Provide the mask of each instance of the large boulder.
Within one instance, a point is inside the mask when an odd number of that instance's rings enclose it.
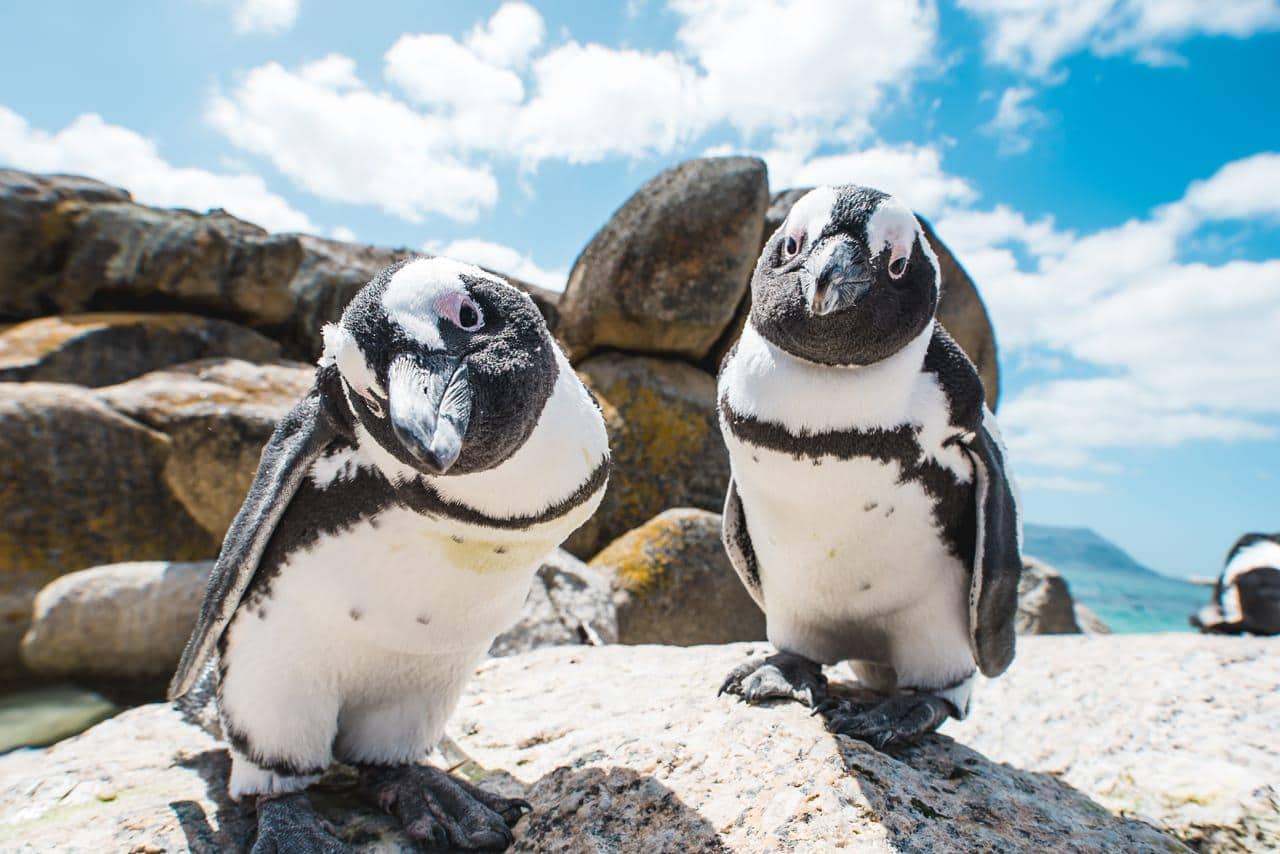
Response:
[[[630,644],[669,644],[685,646],[765,639],[765,618],[731,566],[721,541],[721,517],[717,514],[691,508],[673,508],[615,540],[591,561],[590,565],[609,576],[614,592],[619,642]]]
[[[252,330],[224,320],[173,313],[92,313],[45,317],[21,323],[0,332],[0,381],[66,382],[93,387],[112,385],[161,367],[213,356],[232,356],[253,361],[265,361],[280,357],[280,344]]]
[[[494,639],[489,655],[506,656],[526,652],[539,647],[583,644],[598,645],[617,642],[617,620],[608,578],[562,549],[558,549],[540,567],[534,579],[519,622]]]
[[[242,503],[258,465],[262,449],[277,423],[308,391],[314,379],[314,367],[285,361],[257,364],[234,359],[208,359],[167,368],[97,392],[98,398],[131,418],[167,435],[171,449],[164,466],[164,481],[188,513],[219,541]]]
[[[573,852],[894,850],[899,851],[1187,851],[1175,839],[1133,817],[1116,815],[1081,783],[1072,783],[1072,765],[1027,768],[940,734],[892,755],[826,732],[821,721],[793,702],[753,708],[714,691],[720,676],[763,644],[721,647],[563,647],[486,661],[469,687],[450,727],[445,763],[488,788],[529,798],[534,812],[517,824],[514,851]],[[229,762],[224,747],[187,723],[168,705],[135,708],[51,749],[0,756],[0,847],[27,849],[244,851],[253,836],[253,811],[236,808],[224,795]],[[1186,744],[1186,754],[1113,752],[1104,760],[1113,768],[1142,762],[1147,785],[1173,760],[1182,765],[1214,756],[1195,739],[1206,731],[1226,734],[1238,711],[1215,700],[1196,710],[1197,729],[1184,732],[1183,720],[1168,716],[1145,721],[1152,737]],[[352,794],[340,775],[312,797],[337,831],[359,851],[413,851],[389,820]],[[1048,746],[1044,732],[1018,722],[1024,708],[985,701],[974,715],[1032,750],[1070,750],[1078,738],[1069,732]],[[1221,675],[1241,693],[1269,707],[1277,664],[1250,651],[1249,662],[1230,664]],[[1125,639],[1105,639],[1109,658],[1090,657],[1079,676],[1098,688],[1124,685],[1128,670]],[[1020,672],[1017,663],[1005,680],[1042,692],[1032,713],[1059,716],[1061,730],[1071,727],[1075,706],[1042,701],[1057,677],[1036,666]],[[1161,701],[1175,702],[1186,689],[1196,691],[1197,677],[1180,673],[1177,654],[1143,662],[1166,675]],[[1031,638],[1029,657],[1074,666],[1072,638]],[[1247,772],[1276,771],[1274,738],[1248,743]],[[1273,727],[1280,716],[1257,715],[1254,727]],[[1097,727],[1092,734],[1105,741],[1109,727]],[[1276,842],[1264,835],[1254,848]],[[1064,771],[1065,784],[1049,770]]]
[[[35,599],[32,623],[22,642],[22,659],[29,669],[42,676],[71,677],[93,682],[121,680],[158,681],[171,676],[194,624],[212,566],[212,561],[180,562],[155,561],[127,563],[92,568],[62,576],[44,588]]]
[[[941,277],[941,299],[937,311],[938,319],[975,364],[984,384],[987,404],[994,412],[999,396],[999,373],[994,333],[990,321],[975,284],[959,262],[935,232],[929,222],[917,214],[926,237],[938,258]],[[761,240],[761,246],[783,222],[794,204],[812,188],[797,188],[777,192],[771,198],[765,219]],[[727,351],[727,344],[720,349]]]
[[[32,599],[41,587],[61,574],[91,566],[136,559],[200,559],[216,555],[219,540],[199,525],[168,489],[165,473],[172,444],[167,436],[108,407],[88,390],[69,385],[32,383],[0,383],[0,515],[6,522],[0,530],[0,652],[0,681],[16,675],[17,641],[27,627]]]
[[[599,348],[678,355],[693,359],[704,359],[729,324],[747,286],[758,252],[759,235],[768,201],[767,176],[763,162],[752,157],[693,159],[669,168],[642,186],[593,238],[573,265],[560,306],[560,321],[556,330],[575,362]]]
[[[1016,617],[1016,631],[1020,634],[1081,634],[1081,629],[1076,620],[1074,605],[1067,583],[1057,571],[1043,562],[1031,557],[1023,557],[1023,571],[1019,579],[1018,610]]]
[[[1280,849],[1280,663],[1275,640],[1201,637],[1190,633],[1019,638],[1017,657],[1007,675],[982,685],[968,720],[947,724],[946,733],[1005,764],[1055,774],[1064,784],[1087,793],[1104,808],[1162,826],[1199,852],[1272,852]]]
[[[581,558],[589,558],[610,541],[673,505],[719,511],[722,506],[729,476],[729,462],[717,421],[715,379],[708,373],[681,361],[612,353],[595,356],[579,365],[579,375],[597,397],[606,421],[613,461],[608,489],[596,514],[568,540],[564,548]]]

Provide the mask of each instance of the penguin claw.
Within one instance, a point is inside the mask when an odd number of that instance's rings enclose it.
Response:
[[[767,657],[751,659],[735,668],[727,675],[718,692],[718,696],[726,693],[738,696],[741,701],[752,705],[775,699],[791,699],[811,706],[825,699],[827,682],[819,664],[797,655],[783,652]]]
[[[501,797],[431,766],[419,765],[362,768],[362,785],[383,810],[398,818],[407,834],[429,850],[455,850],[504,851],[514,843],[514,837],[510,829],[533,807],[525,800]]]
[[[935,731],[951,713],[950,703],[932,694],[918,693],[897,695],[879,703],[865,704],[842,700],[829,701],[823,713],[827,718],[826,728],[833,733],[848,736],[868,743],[880,750],[908,745]]]
[[[332,826],[317,814],[304,793],[298,792],[292,794],[260,798],[258,802],[257,834],[250,854],[344,854],[348,854],[353,850],[337,838]]]

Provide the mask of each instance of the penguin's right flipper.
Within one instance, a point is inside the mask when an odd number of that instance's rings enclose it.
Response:
[[[262,555],[280,519],[313,461],[340,433],[340,426],[326,399],[325,382],[341,382],[334,376],[325,378],[323,369],[315,384],[304,399],[282,419],[263,450],[259,467],[247,496],[229,529],[210,577],[198,619],[169,688],[168,699],[176,700],[191,690],[235,612],[257,569]]]
[[[722,517],[722,540],[731,564],[739,576],[752,598],[761,609],[765,610],[757,559],[752,544],[742,503],[736,489],[735,481],[730,477]]]

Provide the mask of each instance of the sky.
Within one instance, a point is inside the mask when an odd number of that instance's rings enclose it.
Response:
[[[1155,569],[1175,575],[1215,574],[1229,545],[1245,530],[1280,530],[1280,72],[1280,0],[926,0],[830,3],[823,0],[632,0],[620,3],[440,3],[423,0],[314,0],[138,0],[125,4],[47,0],[0,5],[0,166],[85,174],[125,187],[142,203],[204,210],[219,206],[265,227],[451,254],[557,289],[594,231],[647,178],[688,157],[744,152],[765,158],[773,190],[824,183],[862,183],[894,193],[929,218],[976,282],[994,322],[1003,377],[999,417],[1019,479],[1027,521],[1092,527]]]

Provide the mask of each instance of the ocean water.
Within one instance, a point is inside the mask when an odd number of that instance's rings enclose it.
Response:
[[[1024,528],[1024,551],[1057,569],[1067,582],[1073,598],[1093,611],[1116,633],[1193,631],[1187,619],[1209,601],[1211,589],[1158,573],[1140,564],[1117,546],[1089,529],[1027,524]]]

